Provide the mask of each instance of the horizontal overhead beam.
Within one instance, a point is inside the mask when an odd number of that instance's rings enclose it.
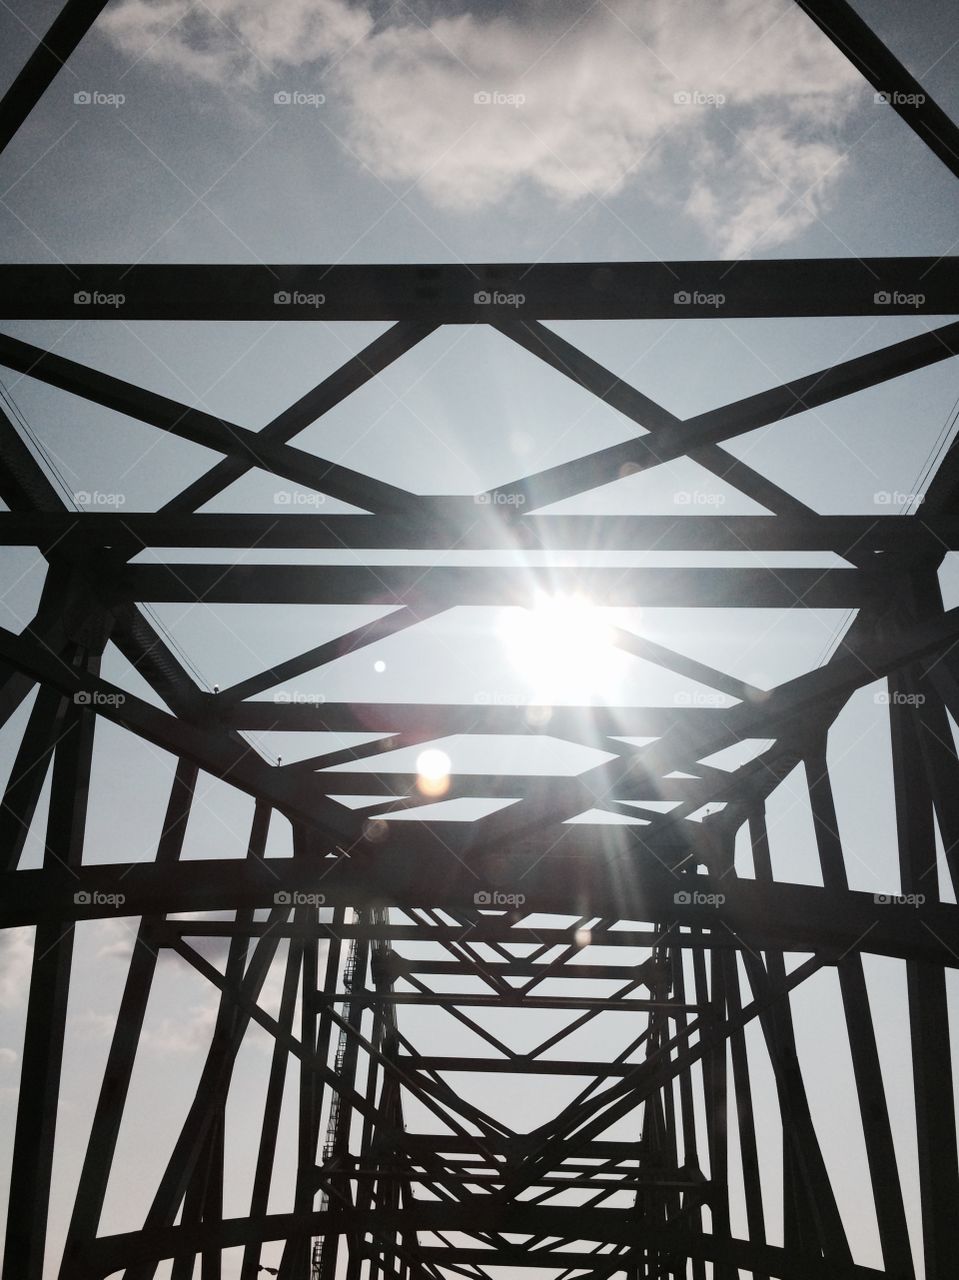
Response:
[[[370,991],[339,993],[327,997],[319,996],[313,1001],[314,1007],[352,1003],[361,1006],[408,1005],[465,1008],[523,1008],[547,1010],[594,1010],[609,1012],[648,1013],[657,1010],[670,1017],[697,1012],[698,1005],[618,997],[614,1003],[608,995],[586,996],[565,995],[551,996],[531,996],[518,989],[510,993],[470,994],[434,991],[400,991],[380,992]]]
[[[813,569],[565,568],[542,570],[512,567],[437,566],[265,565],[150,564],[132,567],[122,576],[122,589],[137,601],[272,604],[334,604],[351,603],[388,605],[428,601],[447,605],[530,605],[538,592],[582,593],[595,605],[615,607],[654,606],[786,608],[850,608],[875,602],[894,585],[890,575],[878,569]]]
[[[625,949],[650,948],[667,940],[670,930],[651,927],[644,930],[612,928],[601,925],[579,931],[571,937],[569,928],[545,927],[538,921],[535,929],[513,924],[509,918],[492,913],[469,920],[470,944],[484,941],[542,946],[547,943],[577,950],[592,945]],[[294,921],[286,924],[271,924],[267,921],[243,921],[242,926],[232,920],[168,918],[152,927],[158,945],[167,945],[169,939],[207,937],[258,937],[269,931],[285,938],[314,938],[317,931],[314,924]],[[431,923],[404,924],[393,921],[345,920],[336,927],[341,938],[375,939],[392,943],[429,942],[447,943],[461,941],[465,926],[461,915],[459,923],[438,925]],[[700,933],[683,940],[690,949],[727,950],[739,946],[734,937],[724,932],[723,936]],[[563,968],[560,977],[568,977],[571,966],[575,968],[574,978],[599,976],[589,971],[599,966],[574,964]],[[618,976],[636,976],[636,965],[618,966],[629,974],[618,975],[616,965],[603,965],[603,971]],[[539,973],[543,968],[529,962],[524,972]],[[410,967],[405,953],[400,957],[405,967]],[[512,966],[504,965],[501,972],[513,972]],[[421,971],[418,963],[415,972]]]
[[[594,263],[368,265],[176,265],[72,264],[0,266],[3,319],[221,320],[256,321],[418,320],[439,323],[480,323],[510,319],[663,319],[916,314],[959,314],[959,257],[915,257]]]
[[[372,802],[375,798],[398,799],[408,797],[414,807],[427,803],[416,789],[418,777],[417,773],[340,769],[317,771],[306,766],[303,770],[309,777],[311,786],[318,795],[368,796]],[[466,797],[489,799],[521,799],[528,789],[542,780],[542,775],[511,772],[498,774],[456,773],[450,775],[448,788],[443,794],[443,801]],[[651,775],[647,787],[650,799],[683,801],[688,797],[690,780],[682,778],[661,778]],[[729,776],[723,771],[711,791],[715,803],[727,799],[722,785]],[[605,799],[631,801],[637,786],[635,781],[619,795],[614,791]],[[736,792],[730,777],[729,788],[730,797]],[[302,767],[294,764],[286,767],[296,771]]]
[[[876,498],[878,515],[791,516],[678,514],[674,516],[614,515],[504,515],[492,508],[477,519],[473,498],[419,499],[409,519],[374,515],[270,514],[171,514],[86,511],[81,513],[0,512],[0,545],[48,546],[69,537],[71,545],[104,546],[133,542],[146,547],[207,547],[275,549],[515,551],[578,550],[603,553],[609,550],[808,551],[864,552],[893,549],[932,553],[959,549],[959,516],[892,515],[894,493],[882,490]],[[456,506],[469,507],[468,516],[456,515]]]
[[[477,1195],[459,1204],[414,1201],[398,1211],[379,1205],[372,1222],[368,1212],[342,1206],[303,1214],[274,1214],[257,1219],[249,1216],[208,1223],[147,1229],[85,1242],[77,1261],[76,1280],[99,1280],[137,1260],[152,1261],[208,1249],[220,1249],[251,1242],[289,1239],[299,1233],[324,1236],[373,1230],[373,1241],[392,1232],[487,1232],[490,1228],[490,1197]],[[637,1216],[635,1210],[496,1202],[495,1222],[498,1233],[598,1241],[660,1250],[669,1255],[716,1260],[743,1271],[760,1272],[787,1280],[883,1280],[887,1273],[834,1258],[721,1235],[707,1235],[680,1224],[664,1226]],[[466,1249],[447,1244],[422,1251],[440,1267],[468,1254],[471,1263],[490,1265],[509,1252],[511,1264],[544,1267],[555,1257],[557,1266],[586,1270],[622,1270],[630,1264],[612,1255],[513,1246],[503,1243],[500,1248]]]
[[[672,875],[645,854],[640,844],[592,827],[575,826],[544,855],[541,846],[508,857],[476,855],[468,867],[444,842],[452,823],[417,831],[413,840],[392,831],[381,846],[336,858],[189,860],[172,869],[153,863],[87,865],[77,870],[26,870],[0,874],[0,927],[13,927],[45,920],[80,920],[183,911],[214,911],[282,905],[286,893],[290,905],[361,906],[392,904],[404,907],[442,908],[475,916],[477,893],[492,891],[524,895],[525,903],[497,908],[509,912],[677,921],[677,925],[731,932],[751,948],[822,952],[834,957],[854,948],[870,953],[924,959],[953,968],[959,957],[945,942],[959,935],[959,907],[934,902],[919,906],[876,900],[872,893],[834,891],[808,885]],[[673,945],[683,945],[684,935],[674,928],[669,935]]]
[[[463,732],[498,734],[505,733],[571,735],[575,738],[587,731],[592,735],[660,736],[680,724],[694,724],[698,729],[719,728],[727,700],[718,695],[715,703],[674,707],[535,706],[502,702],[491,693],[478,696],[476,703],[334,703],[305,694],[292,701],[257,700],[234,704],[216,703],[213,709],[220,724],[233,728],[259,731],[308,732],[326,731],[383,734],[428,733],[434,737]]]
[[[520,1055],[515,1058],[437,1056],[399,1056],[399,1062],[405,1067],[428,1071],[507,1074],[580,1075],[591,1077],[624,1077],[636,1070],[636,1062],[607,1062],[592,1059],[570,1060],[542,1059]],[[606,999],[606,1006],[610,1009],[628,1007],[630,1005]]]

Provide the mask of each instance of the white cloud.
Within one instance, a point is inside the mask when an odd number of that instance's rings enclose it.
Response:
[[[107,919],[97,922],[96,935],[100,943],[96,955],[96,960],[112,959],[129,960],[137,940],[139,919],[130,919],[120,918],[111,920]]]
[[[211,1004],[206,1006],[195,1005],[185,1011],[181,1018],[164,1017],[155,1024],[146,1028],[142,1038],[145,1047],[155,1054],[191,1054],[207,1049],[211,1041],[216,1018],[216,1006]]]
[[[339,0],[282,0],[266,5],[260,0],[206,0],[198,6],[194,0],[127,0],[107,8],[98,25],[124,52],[135,58],[143,57],[201,79],[224,84],[253,83],[278,64],[296,66],[341,55],[370,32],[373,23],[367,11]]]
[[[213,0],[186,17],[187,0],[125,0],[102,18],[103,29],[126,51],[209,81],[278,87],[271,75],[301,70],[302,89],[327,92],[329,121],[351,153],[388,184],[417,186],[437,206],[455,212],[494,206],[520,191],[534,190],[572,207],[644,183],[668,191],[673,202],[712,234],[719,252],[730,255],[783,243],[812,223],[843,168],[843,150],[835,136],[862,79],[790,0],[629,0],[549,6],[530,0],[491,20],[469,12],[419,21],[405,5],[402,20],[373,23],[366,8],[339,0],[283,0],[264,7],[255,0]],[[473,101],[477,93],[521,96],[521,104]],[[683,91],[695,99],[683,105],[673,98]]]
[[[705,166],[703,176],[692,182],[684,210],[705,227],[713,226],[719,229],[721,250],[729,257],[759,254],[793,238],[817,218],[828,196],[829,187],[846,167],[846,156],[825,142],[792,136],[782,124],[760,124],[741,132],[739,151],[727,159],[726,182],[717,180],[715,171]]]
[[[0,1009],[13,1009],[25,1006],[29,989],[33,952],[33,942],[34,930],[28,926],[0,931]]]
[[[112,1038],[116,1023],[116,1018],[112,1015],[98,1012],[89,1008],[80,1013],[71,1015],[70,1026],[78,1030],[87,1038],[94,1040],[108,1040]]]

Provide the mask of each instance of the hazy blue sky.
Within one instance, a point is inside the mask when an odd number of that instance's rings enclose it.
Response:
[[[121,0],[110,4],[6,152],[0,165],[0,214],[5,260],[29,262],[479,262],[947,254],[959,243],[955,181],[804,16],[783,0],[524,0],[518,3],[352,3],[348,0]],[[636,435],[636,427],[484,326],[442,329],[296,439],[297,446],[417,492],[471,493]],[[135,324],[116,321],[5,324],[4,331],[256,429],[388,327],[370,324]],[[959,387],[955,361],[732,441],[729,450],[823,513],[914,509],[928,461],[951,428]],[[688,416],[951,320],[918,314],[915,318],[557,324],[556,330],[675,413]],[[505,610],[460,609],[282,687],[333,701],[580,701],[584,674],[543,673],[502,642]],[[213,463],[216,455],[0,369],[3,388],[46,452],[69,502],[84,509],[154,510]],[[163,963],[146,1033],[152,1057],[139,1064],[119,1154],[130,1174],[111,1188],[104,1230],[130,1229],[143,1216],[201,1063],[213,1012],[208,985],[173,958]],[[50,1230],[54,1272],[136,921],[80,926]],[[828,653],[846,614],[652,609],[620,613],[621,624],[766,688],[816,665]],[[155,612],[207,686],[229,684],[383,611],[370,608],[167,607]],[[829,739],[851,887],[871,891],[898,890],[885,711],[874,687],[856,694]],[[99,725],[86,860],[108,862],[153,858],[173,760],[114,726]],[[853,1095],[849,1065],[830,1056],[845,1041],[832,973],[804,985],[794,1000],[815,1117],[842,1204],[858,1204],[866,1157],[845,1121]],[[875,0],[856,6],[953,118],[959,117],[959,19],[949,3]],[[557,505],[555,511],[740,514],[760,509],[721,480],[682,460]],[[584,695],[614,705],[678,705],[716,693],[611,650],[602,652]],[[23,930],[0,939],[0,1122],[11,1135],[31,937]],[[866,974],[884,1009],[877,1025],[903,1162],[911,1163],[909,1075],[897,1038],[905,1021],[905,978],[893,962],[870,960]],[[587,747],[534,740],[443,743],[456,771],[577,772],[599,757]],[[790,778],[769,801],[775,871],[784,879],[821,882],[802,779]],[[245,848],[253,804],[207,777],[187,837],[186,857],[239,856]],[[211,503],[212,510],[343,512],[348,506],[253,472]],[[19,631],[35,609],[45,565],[30,549],[5,549],[0,574],[0,625]],[[46,0],[0,9],[0,77],[9,84],[59,7]],[[517,1088],[481,1101],[521,1128],[537,1123],[566,1098],[563,1080],[533,1097]],[[252,1131],[236,1106],[227,1213],[244,1213]],[[346,741],[344,735],[258,735],[256,749],[289,762]],[[269,1038],[254,1027],[236,1070],[237,1093],[261,1096]],[[760,1140],[774,1202],[778,1141],[770,1079],[757,1079]],[[495,1013],[497,1035],[546,1037],[548,1015]],[[690,556],[597,553],[590,564],[689,564]],[[876,1225],[863,1212],[853,1246],[857,1261],[878,1265]],[[452,1038],[451,1025],[420,1014],[404,1023],[413,1039]],[[151,697],[115,650],[107,650],[105,677]],[[0,769],[5,779],[29,706],[0,734]],[[599,1020],[595,1052],[617,1051],[622,1028],[611,1013]],[[22,865],[37,865],[43,848],[44,800]],[[269,851],[289,855],[289,826],[275,818]],[[842,564],[812,555],[762,558],[762,563]],[[290,1162],[293,1118],[287,1107],[280,1155]],[[947,605],[959,603],[959,582],[946,564]],[[435,562],[435,555],[383,554],[379,560]],[[353,552],[289,558],[355,562]],[[445,816],[468,817],[478,809],[458,801]],[[755,563],[728,554],[697,563]]]

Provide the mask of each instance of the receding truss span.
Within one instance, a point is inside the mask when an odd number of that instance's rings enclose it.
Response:
[[[127,321],[391,321],[391,328],[258,431],[2,334],[0,365],[221,456],[156,513],[70,510],[14,423],[0,411],[0,537],[5,545],[36,548],[48,565],[38,613],[21,635],[0,629],[0,725],[33,698],[0,810],[0,926],[35,928],[2,1280],[43,1280],[66,1016],[77,922],[125,915],[136,935],[75,1187],[60,1280],[147,1280],[172,1259],[173,1280],[220,1277],[223,1251],[242,1249],[241,1280],[256,1280],[269,1244],[282,1279],[486,1280],[491,1267],[544,1268],[557,1277],[876,1280],[959,1277],[959,1173],[946,980],[959,963],[959,765],[951,720],[959,721],[959,609],[944,609],[938,569],[959,543],[959,448],[943,457],[916,515],[821,515],[723,447],[739,436],[948,361],[959,347],[959,256],[932,258],[413,266],[2,265],[4,319],[113,319],[99,296],[123,292]],[[611,637],[618,648],[716,692],[709,705],[621,707],[273,700],[277,687],[461,605],[529,605],[540,571],[447,562],[425,574],[412,552],[497,552],[684,551],[686,567],[550,569],[549,584],[609,606],[855,610],[855,617],[826,663],[768,691],[623,629]],[[298,448],[293,439],[445,325],[485,325],[637,424],[636,437],[474,495],[423,496]],[[919,293],[928,330],[682,421],[561,337],[543,321],[704,318],[715,312],[696,297],[722,292],[725,318],[914,315]],[[162,956],[177,956],[218,998],[206,1058],[145,1220],[127,1232],[101,1234],[109,1180],[123,1175],[118,1153],[149,1002]],[[160,603],[393,605],[384,616],[214,693],[198,685],[144,607]],[[897,902],[851,888],[826,740],[850,698],[885,680],[900,871]],[[94,741],[107,720],[177,761],[154,859],[102,862],[84,842]],[[431,820],[415,774],[369,768],[379,755],[458,734],[544,735],[603,751],[604,760],[573,776],[454,773],[441,798],[504,801],[472,821]],[[859,1112],[846,1117],[869,1167],[857,1206],[837,1195],[800,1056],[794,997],[825,979],[836,983],[843,1042],[824,1046],[850,1061]],[[690,459],[766,509],[766,515],[559,515],[549,505],[676,459]],[[845,2],[798,3],[957,177],[959,130]],[[259,1105],[248,1213],[225,1216],[224,1183],[238,1059],[253,1029],[270,1037],[269,1075]],[[896,1140],[866,966],[879,956],[905,976],[908,1033],[900,1037],[918,1184]],[[70,0],[0,104],[0,149],[9,142],[104,5]],[[231,858],[181,858],[201,771],[254,799],[248,843]],[[793,883],[776,874],[767,831],[767,802],[799,770],[821,883]],[[252,469],[356,506],[357,514],[199,513]],[[277,766],[250,748],[249,731],[365,733],[372,742]],[[573,1088],[549,1119],[522,1133],[493,1114],[496,1094],[518,1078],[547,1090],[558,1076]],[[834,552],[836,568],[696,566],[699,552]],[[284,1211],[276,1209],[278,1127],[292,1096],[297,1164]],[[758,1121],[760,1071],[781,1140],[773,1218]],[[554,1030],[519,1051],[483,1014],[552,1015]],[[151,702],[100,674],[111,645],[153,690]],[[50,780],[43,866],[21,870],[21,855]],[[856,1262],[851,1219],[862,1213],[877,1225],[878,1264]],[[591,1056],[588,1039],[601,1020],[619,1020],[621,1052]],[[751,738],[768,744],[744,765],[720,770],[708,758]],[[352,550],[350,564],[292,564],[285,552]],[[292,823],[293,857],[267,856],[271,822]],[[222,563],[217,550],[257,548],[258,563]],[[426,1036],[435,1010],[466,1035]],[[921,1239],[909,1242],[909,1198],[918,1198]],[[369,562],[377,551],[411,553],[409,564]],[[743,1204],[747,1234],[732,1229],[731,1195]],[[643,817],[644,824],[602,825],[595,815]],[[736,868],[744,844],[753,874]]]

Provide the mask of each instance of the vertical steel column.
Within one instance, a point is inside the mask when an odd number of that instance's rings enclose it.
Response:
[[[251,1197],[250,1216],[254,1218],[267,1214],[268,1209],[289,1053],[285,1045],[277,1040],[274,1045],[268,1082]],[[278,1018],[280,1031],[288,1035],[292,1030],[295,1012],[297,991],[301,980],[303,940],[291,937],[286,964]],[[258,1280],[261,1248],[259,1244],[245,1246],[239,1280]]]
[[[927,962],[911,959],[906,962],[926,1280],[953,1280],[959,1273],[959,1170],[945,969]],[[893,762],[902,894],[923,894],[927,902],[939,900],[933,808],[928,779],[922,764],[922,749],[914,700],[921,692],[918,681],[904,674],[889,679]]]
[[[898,1168],[862,957],[853,950],[839,959],[836,966],[848,1035],[875,1210],[885,1268],[896,1276],[913,1277],[914,1270]],[[805,763],[812,814],[825,889],[845,893],[849,888],[824,743],[820,743],[807,754]]]
[[[14,1143],[8,1211],[3,1280],[42,1280],[67,1010],[74,941],[74,924],[54,921],[36,927],[22,1062],[21,1086]],[[63,735],[56,749],[43,866],[80,867],[82,860],[96,714],[74,701],[67,710]],[[93,637],[93,647],[76,651],[76,665],[92,674],[98,673],[105,631]]]
[[[62,1280],[70,1280],[71,1269],[84,1244],[97,1236],[110,1173],[158,958],[153,931],[154,919],[144,918],[141,922],[130,958],[127,976],[80,1176],[60,1274]],[[173,865],[177,862],[181,852],[198,773],[197,766],[181,760],[177,765],[157,852],[157,863]]]
[[[785,1248],[812,1252],[818,1251],[841,1262],[851,1262],[851,1253],[842,1220],[815,1131],[798,1056],[788,995],[758,1016],[775,1078],[783,1129],[783,1196]],[[754,998],[763,999],[771,985],[778,986],[787,980],[782,951],[766,951],[766,963],[748,950],[741,957]],[[765,815],[761,807],[749,814],[750,833],[757,881],[771,883],[773,879]]]

